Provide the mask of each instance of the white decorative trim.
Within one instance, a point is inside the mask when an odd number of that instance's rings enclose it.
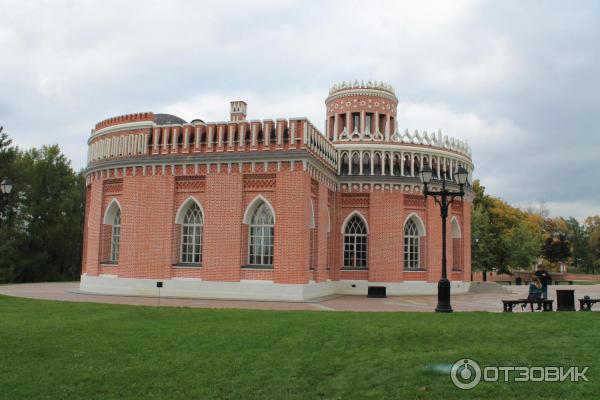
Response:
[[[359,216],[363,221],[365,225],[367,232],[368,235],[369,233],[369,228],[368,223],[366,218],[361,212],[357,210],[354,210],[350,213],[349,213],[347,217],[346,217],[341,225],[341,234],[344,234],[346,226],[350,219],[355,215]]]
[[[251,224],[251,220],[253,215],[255,211],[262,203],[266,203],[270,210],[273,216],[273,221],[275,225],[276,219],[276,215],[275,211],[273,207],[267,199],[263,196],[259,194],[250,202],[245,211],[243,217],[243,223],[249,225]]]
[[[176,211],[175,222],[177,224],[182,224],[186,213],[189,206],[194,203],[200,208],[203,219],[205,217],[205,213],[203,208],[200,202],[193,196],[189,196],[179,207],[177,213]]]
[[[117,211],[121,211],[122,209],[120,204],[116,198],[113,198],[108,205],[105,211],[103,218],[103,224],[108,225],[112,225]]]
[[[452,238],[461,238],[462,236],[460,225],[456,216],[453,216],[451,219],[451,226]]]
[[[408,220],[412,218],[416,225],[419,231],[420,236],[422,237],[427,235],[425,225],[420,217],[417,213],[413,212],[411,212],[405,219],[403,224],[402,226],[404,230],[404,227],[408,221]]]

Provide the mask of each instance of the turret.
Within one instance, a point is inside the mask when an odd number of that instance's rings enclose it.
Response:
[[[237,121],[245,121],[247,114],[247,103],[243,101],[230,101],[230,122]]]
[[[326,129],[328,138],[333,141],[353,140],[378,141],[389,141],[391,136],[395,133],[397,106],[398,101],[391,85],[381,82],[367,81],[345,82],[332,86],[325,102],[327,109],[327,116]]]

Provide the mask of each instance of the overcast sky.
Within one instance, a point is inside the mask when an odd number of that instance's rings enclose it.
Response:
[[[142,111],[169,112],[186,119],[227,120],[229,100],[247,100],[249,119],[306,116],[322,129],[325,116],[324,100],[332,84],[343,80],[380,79],[394,85],[399,102],[398,117],[399,129],[440,130],[445,134],[470,141],[477,175],[489,192],[518,206],[545,203],[553,216],[600,214],[600,5],[599,1],[415,1],[411,2],[293,1],[46,1],[0,1],[0,123],[21,148],[58,143],[77,170],[85,166],[86,140],[94,123],[111,116]]]

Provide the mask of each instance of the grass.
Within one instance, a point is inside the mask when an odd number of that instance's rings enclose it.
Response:
[[[600,361],[595,350],[600,342],[600,313],[458,313],[446,315],[429,313],[274,312],[268,311],[192,309],[42,301],[0,296],[0,399],[371,399],[452,399],[463,398],[540,399],[575,399],[596,398],[600,387]],[[587,374],[589,383],[482,383],[473,390],[463,391],[453,386],[448,375],[425,371],[428,364],[451,363],[462,357],[472,358],[482,365],[527,366],[563,365],[592,366]]]

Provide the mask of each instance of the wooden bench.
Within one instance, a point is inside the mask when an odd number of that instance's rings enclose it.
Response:
[[[600,299],[597,298],[595,299],[590,298],[587,296],[579,300],[580,304],[580,311],[591,311],[592,306],[597,303],[600,303]]]
[[[502,300],[503,304],[503,312],[513,312],[513,308],[518,305],[521,305],[524,310],[527,305],[530,305],[531,312],[534,312],[533,304],[537,304],[539,308],[540,306],[544,312],[553,311],[553,300],[542,300],[544,299],[537,300],[521,299],[516,300]]]

